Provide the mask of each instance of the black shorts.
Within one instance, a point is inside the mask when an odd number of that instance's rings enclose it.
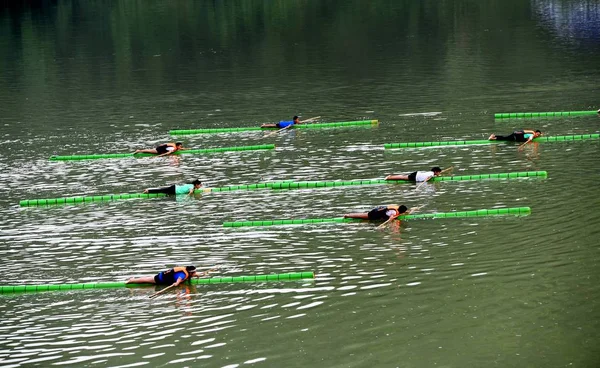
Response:
[[[163,193],[169,195],[175,195],[176,193],[176,187],[175,185],[171,185],[171,186],[159,188],[149,188],[147,191],[148,194],[152,194]]]
[[[511,134],[506,136],[496,136],[496,140],[501,141],[506,141],[523,142],[527,142],[528,138],[525,138],[525,133],[522,131],[516,131]]]
[[[408,175],[408,179],[409,181],[413,181],[416,182],[416,180],[417,172],[415,172],[417,171],[413,172]]]
[[[155,147],[158,154],[163,154],[169,152],[169,150],[167,149],[169,146],[165,144]]]
[[[369,220],[388,220],[389,218],[390,217],[386,215],[387,209],[388,211],[387,207],[383,206],[380,206],[368,212],[368,216]]]

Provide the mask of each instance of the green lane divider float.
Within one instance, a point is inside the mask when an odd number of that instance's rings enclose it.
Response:
[[[106,195],[88,196],[68,197],[45,199],[22,200],[18,203],[21,207],[42,206],[88,203],[96,202],[105,202],[128,199],[141,198],[150,198],[165,197],[168,195],[161,193],[148,194],[140,193],[126,193],[124,194],[114,194]]]
[[[183,135],[202,134],[225,133],[248,131],[266,130],[273,129],[278,129],[275,128],[245,127],[240,127],[236,128],[215,128],[199,129],[177,130],[172,130],[168,133],[172,135]],[[378,120],[361,120],[359,121],[336,122],[326,123],[317,123],[293,125],[292,128],[296,129],[300,128],[304,129],[323,128],[331,128],[353,126],[361,125],[378,124]]]
[[[271,189],[292,189],[315,188],[368,185],[387,184],[406,183],[410,183],[414,184],[414,182],[402,180],[371,179],[373,180],[332,181],[319,181],[297,182],[289,182],[273,183],[269,184]],[[497,179],[509,179],[529,177],[547,177],[547,171],[530,171],[528,172],[516,172],[492,174],[468,175],[446,176],[438,176],[431,179],[430,181],[440,182],[443,181],[459,181]]]
[[[99,282],[97,283],[58,284],[32,285],[14,285],[0,286],[0,293],[37,292],[65,290],[88,289],[135,287],[156,286],[153,284],[127,284],[124,282]],[[233,283],[256,282],[266,282],[289,281],[307,279],[314,279],[314,272],[294,272],[291,273],[244,276],[220,277],[193,279],[189,281],[192,284],[210,284]]]
[[[504,119],[527,118],[554,117],[575,116],[594,115],[599,113],[595,110],[593,111],[577,111],[555,112],[534,112],[500,113],[495,113],[494,116],[495,119]]]
[[[450,218],[479,217],[492,216],[515,215],[528,215],[531,211],[530,207],[517,207],[513,208],[491,209],[485,209],[469,211],[449,212],[425,214],[403,215],[397,218],[401,220],[423,219],[442,218]],[[246,221],[224,222],[222,227],[238,227],[261,226],[292,225],[324,223],[343,223],[368,221],[369,220],[356,219],[339,217],[337,218],[305,219],[271,220],[269,221]]]
[[[393,143],[385,144],[384,149],[410,148],[419,148],[439,146],[452,146],[484,144],[512,143],[508,141],[484,140],[465,140],[461,141],[443,141],[421,142]],[[600,139],[600,134],[583,134],[581,135],[572,135],[548,137],[540,137],[532,139],[535,142],[544,142],[567,141],[595,139]]]
[[[122,194],[116,194],[89,196],[63,197],[58,198],[42,199],[22,200],[18,203],[22,207],[45,206],[62,205],[88,203],[108,202],[117,200],[136,199],[142,199],[162,197],[166,197],[168,195],[161,193],[148,194],[140,193],[126,193]],[[242,190],[269,189],[273,184],[289,182],[291,181],[276,181],[272,182],[246,185],[236,185],[212,188],[204,188],[194,191],[198,194],[209,192],[216,192]]]
[[[136,157],[134,158],[156,156],[155,154],[145,153],[139,153],[135,154],[131,153],[117,153],[113,154],[92,154],[88,155],[50,156],[50,161],[78,160],[101,159],[127,158]],[[226,147],[202,149],[194,149],[175,151],[172,155],[191,154],[196,154],[215,153],[224,152],[241,151],[258,150],[275,149],[275,144],[265,144],[263,145],[242,146],[232,147]]]
[[[306,182],[280,181],[243,185],[235,185],[211,188],[203,188],[195,192],[199,194],[210,192],[225,192],[243,190],[251,190],[268,189],[279,190],[294,189],[317,188],[326,188],[348,186],[373,185],[394,184],[405,183],[414,184],[414,182],[398,180],[372,179],[370,180],[332,181],[310,181]],[[21,200],[18,204],[22,207],[45,206],[88,203],[106,202],[129,199],[166,197],[168,195],[159,193],[155,194],[132,193],[130,194],[117,194],[90,196],[67,197],[47,199],[43,199]],[[530,171],[528,172],[515,172],[491,174],[447,176],[442,176],[436,177],[430,180],[436,182],[447,181],[497,180],[536,177],[547,177],[547,171]]]

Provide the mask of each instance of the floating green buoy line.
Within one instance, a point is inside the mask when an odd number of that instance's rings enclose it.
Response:
[[[414,182],[403,180],[370,179],[372,180],[333,181],[319,181],[297,182],[285,182],[269,184],[271,189],[292,189],[315,188],[325,188],[345,186],[374,185],[404,183],[414,184]],[[445,176],[436,176],[429,181],[441,182],[442,181],[460,181],[498,179],[510,179],[532,177],[547,177],[547,171],[531,171],[529,172],[518,172],[491,174],[471,175]]]
[[[139,153],[135,154],[131,153],[115,153],[113,154],[101,154],[79,155],[60,156],[56,155],[49,158],[52,161],[79,160],[100,159],[133,158],[157,156],[156,154],[146,153]],[[275,144],[265,144],[263,145],[242,146],[232,147],[226,147],[202,149],[193,149],[179,150],[172,153],[172,155],[193,154],[199,154],[225,152],[257,150],[275,149]]]
[[[398,180],[372,179],[370,180],[332,181],[314,181],[306,182],[280,181],[243,185],[235,185],[211,188],[203,188],[195,191],[199,194],[211,192],[224,192],[246,190],[271,189],[276,190],[318,188],[326,188],[348,186],[395,184],[401,184],[403,183],[414,184],[414,182]],[[119,200],[142,198],[154,198],[168,196],[165,194],[160,194],[126,193],[124,194],[118,194],[87,196],[68,197],[45,199],[22,200],[18,203],[22,207],[45,206],[88,203],[107,202]],[[498,180],[537,177],[547,178],[547,171],[530,171],[528,172],[515,172],[491,174],[447,176],[440,176],[432,178],[431,181],[439,182],[446,181]]]
[[[183,135],[204,134],[225,133],[249,131],[266,130],[273,130],[278,128],[245,127],[239,127],[237,128],[214,128],[198,129],[176,130],[172,130],[168,133],[172,135]],[[326,123],[321,123],[299,124],[291,126],[294,129],[332,128],[340,127],[344,127],[361,125],[378,124],[378,120],[361,120],[359,121],[336,122]]]
[[[528,215],[531,211],[530,207],[515,207],[513,208],[489,209],[474,210],[470,211],[448,212],[425,214],[403,215],[398,217],[399,220],[451,218],[478,217],[512,215]],[[224,222],[222,227],[239,227],[262,226],[291,225],[326,223],[344,223],[368,221],[360,219],[338,217],[336,218],[304,219],[270,220],[266,221],[246,221]]]
[[[495,119],[506,119],[529,118],[555,117],[581,116],[598,114],[598,111],[594,110],[593,111],[577,111],[555,112],[529,112],[497,113],[493,114]]]
[[[460,141],[443,141],[421,142],[393,143],[384,144],[384,149],[409,148],[419,148],[439,146],[454,146],[467,145],[488,144],[511,143],[506,141],[488,140],[464,140]],[[547,142],[568,141],[594,139],[600,139],[600,134],[583,134],[581,135],[572,135],[548,137],[543,137],[534,138],[532,142]]]
[[[109,202],[118,200],[135,199],[144,199],[162,197],[167,197],[167,195],[162,193],[145,194],[143,193],[125,193],[123,194],[116,194],[89,196],[84,196],[66,197],[43,199],[22,200],[18,203],[22,207],[45,206],[78,204],[85,203],[90,203]],[[220,187],[214,188],[203,188],[195,191],[196,195],[207,192],[215,192],[241,190],[265,189],[269,189],[270,185],[280,182],[269,182],[258,184]]]
[[[124,282],[99,282],[95,283],[58,284],[32,285],[14,285],[0,286],[0,294],[5,293],[32,292],[38,292],[64,290],[91,289],[110,288],[156,286],[153,284],[127,284]],[[289,281],[307,279],[314,279],[314,272],[295,272],[291,273],[244,276],[219,277],[192,279],[188,281],[192,284],[210,284],[233,283],[258,282],[266,282]]]
[[[18,203],[21,207],[42,206],[88,203],[96,202],[105,202],[128,199],[141,198],[150,198],[165,197],[168,195],[161,193],[150,194],[138,193],[125,193],[123,194],[114,194],[106,195],[88,196],[68,197],[45,199],[22,200]]]

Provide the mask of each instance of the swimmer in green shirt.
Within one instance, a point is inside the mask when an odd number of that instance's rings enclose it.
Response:
[[[195,190],[199,189],[203,186],[200,180],[197,179],[192,182],[187,184],[181,185],[172,185],[167,187],[155,188],[149,188],[144,190],[144,194],[148,194],[163,193],[169,195],[183,195],[181,194],[193,195]]]
[[[539,130],[534,130],[524,129],[522,130],[515,131],[511,134],[506,136],[502,136],[493,134],[491,134],[488,140],[509,141],[519,142],[523,142],[527,143],[532,141],[533,139],[538,137],[542,135],[542,132]]]

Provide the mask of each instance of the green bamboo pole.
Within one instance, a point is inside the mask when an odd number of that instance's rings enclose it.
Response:
[[[211,188],[206,188],[200,190],[206,192],[225,192],[229,191],[248,190],[266,189],[270,189],[272,184],[268,183],[256,183],[258,184],[238,185],[233,185],[221,187]]]
[[[97,202],[107,202],[119,200],[142,198],[144,199],[149,198],[166,197],[166,194],[158,193],[153,194],[135,193],[124,193],[122,194],[117,194],[90,196],[64,197],[58,198],[42,199],[22,200],[18,203],[22,207],[45,206],[62,205],[66,205]],[[195,190],[195,194],[200,194],[208,192],[220,192],[244,190],[270,189],[272,185],[281,183],[292,182],[294,181],[275,181],[271,182],[245,185],[236,185],[212,188],[203,188]]]
[[[407,180],[396,180],[373,179],[369,180],[334,181],[318,181],[296,182],[289,182],[273,183],[269,185],[273,189],[294,189],[317,188],[325,188],[345,186],[375,185],[382,184],[407,183],[415,183]],[[440,182],[441,181],[458,181],[475,180],[498,179],[509,179],[527,177],[547,177],[547,171],[531,171],[529,172],[516,172],[492,174],[469,175],[451,176],[438,176],[431,179],[430,181]]]
[[[442,176],[436,176],[429,181],[439,182],[444,181],[453,181],[476,180],[483,180],[506,179],[511,179],[533,177],[547,177],[547,171],[529,171],[527,172],[515,172],[492,174],[470,175]]]
[[[240,127],[236,128],[216,128],[198,129],[176,130],[172,130],[168,133],[172,135],[185,135],[202,134],[225,133],[248,131],[264,130],[269,129],[278,129],[275,128],[247,127]],[[306,128],[310,129],[315,128],[331,128],[352,126],[374,124],[378,124],[378,120],[361,120],[359,121],[336,122],[326,123],[298,124],[292,126],[294,129],[299,128]]]
[[[495,113],[494,115],[495,119],[505,119],[528,118],[555,117],[581,116],[588,115],[594,115],[599,113],[599,111],[594,110],[592,111],[576,111],[554,112],[524,112],[502,113]]]
[[[485,209],[469,211],[449,212],[425,214],[403,215],[398,217],[399,220],[424,219],[437,218],[479,217],[490,216],[515,215],[528,215],[531,211],[530,207],[514,207],[516,208]],[[224,222],[222,227],[238,227],[261,226],[292,225],[324,223],[337,223],[360,222],[366,220],[339,217],[337,218],[305,219],[271,220],[265,221],[246,221]]]
[[[316,188],[326,188],[348,186],[375,185],[405,183],[415,183],[410,181],[400,180],[370,179],[372,180],[330,181],[295,182],[293,181],[280,181],[243,185],[235,185],[211,188],[202,188],[194,192],[198,194],[210,192],[224,192],[246,190],[273,189],[278,190]],[[90,196],[68,197],[44,199],[21,200],[18,204],[22,207],[45,206],[76,204],[98,202],[106,202],[120,200],[140,198],[150,198],[165,197],[165,194],[160,194],[127,193],[123,194],[117,194]],[[515,172],[491,174],[448,176],[440,176],[430,179],[435,182],[446,181],[492,180],[523,178],[532,177],[547,177],[547,171],[531,171],[527,172]]]
[[[125,199],[142,198],[150,198],[165,197],[167,194],[159,193],[152,194],[136,193],[125,193],[123,194],[114,194],[106,195],[88,196],[68,197],[45,199],[22,200],[18,203],[22,207],[42,206],[61,205],[88,203],[106,202]]]
[[[569,135],[563,136],[545,137],[541,136],[543,137],[534,138],[533,141],[538,142],[544,142],[567,141],[581,140],[594,139],[600,139],[600,134],[583,134],[581,135]]]
[[[32,292],[39,292],[63,290],[93,289],[110,288],[156,286],[153,284],[127,284],[124,282],[99,282],[95,283],[58,284],[32,285],[12,285],[0,286],[0,294],[5,293]],[[189,280],[191,284],[209,284],[232,283],[257,282],[267,282],[290,281],[314,278],[314,272],[294,272],[291,273],[243,276],[219,277],[193,279]]]
[[[507,141],[487,140],[468,140],[464,141],[443,141],[421,142],[393,143],[384,144],[384,149],[409,148],[418,148],[438,146],[454,146],[478,144],[483,144],[512,143]],[[600,139],[600,134],[583,134],[581,135],[572,135],[548,137],[540,137],[532,139],[535,142],[543,142],[566,141],[596,139]]]
[[[144,157],[157,156],[156,154],[144,153],[139,153],[135,154],[131,153],[115,153],[113,154],[97,154],[81,155],[59,156],[57,155],[49,157],[51,161],[79,160],[100,159],[128,158],[135,157],[135,158]],[[266,144],[262,145],[242,146],[230,147],[226,147],[202,149],[179,150],[172,153],[173,155],[192,154],[198,154],[213,153],[237,151],[259,150],[274,149],[276,145],[272,144]]]

